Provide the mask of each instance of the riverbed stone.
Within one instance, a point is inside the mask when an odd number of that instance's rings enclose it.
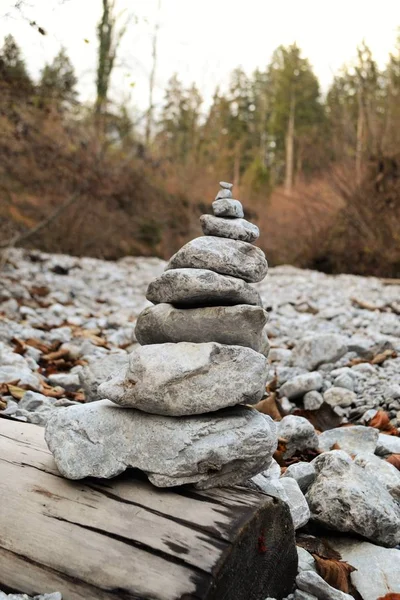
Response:
[[[285,478],[289,477],[296,480],[302,492],[305,493],[316,477],[316,473],[315,468],[312,463],[311,463],[301,461],[288,466],[282,477]]]
[[[308,420],[303,417],[292,415],[286,415],[281,421],[277,423],[279,437],[286,440],[286,450],[283,455],[283,458],[289,458],[299,451],[318,448],[318,437],[313,426]]]
[[[243,218],[244,216],[243,206],[238,200],[232,199],[232,194],[230,197],[221,198],[221,197],[217,198],[212,204],[213,212],[215,216],[220,217]]]
[[[258,239],[259,235],[259,228],[255,225],[244,219],[236,218],[238,219],[216,217],[212,215],[203,215],[199,218],[204,235],[208,235],[239,240],[251,243]]]
[[[343,408],[348,407],[356,401],[357,395],[352,391],[343,387],[338,387],[332,386],[324,392],[323,397],[325,402],[333,408],[338,407],[338,406]]]
[[[392,453],[396,454],[400,454],[400,437],[388,435],[389,434],[379,433],[376,449],[375,451],[377,455],[382,456],[387,456]]]
[[[262,307],[246,305],[205,307],[199,308],[177,308],[170,304],[163,303],[145,309],[138,318],[135,332],[138,342],[142,345],[172,342],[191,342],[195,343],[216,342],[221,344],[245,346],[260,352],[264,349],[267,337],[264,329],[268,319],[268,314]]]
[[[313,521],[330,529],[342,532],[357,534],[379,544],[392,547],[400,543],[400,506],[392,497],[386,487],[367,472],[360,465],[354,463],[346,453],[340,450],[335,450],[321,454],[312,461],[317,473],[317,477],[306,493],[306,498],[310,508]]]
[[[296,584],[300,590],[313,595],[319,599],[317,600],[354,600],[353,596],[352,596],[337,589],[328,584],[324,579],[313,570],[303,571],[296,577]]]
[[[364,452],[356,455],[354,462],[365,470],[371,477],[375,477],[381,484],[385,486],[393,497],[400,501],[400,472],[394,465],[372,453]]]
[[[195,307],[201,305],[227,305],[246,304],[258,306],[262,306],[262,302],[259,294],[256,289],[244,281],[235,277],[220,274],[207,269],[182,268],[184,269],[173,269],[166,271],[151,282],[147,290],[146,298],[154,304],[169,303],[179,306]]]
[[[212,342],[198,344],[186,342],[149,345],[140,347],[131,354],[128,369],[100,385],[99,392],[103,397],[123,406],[128,406],[156,414],[176,416],[200,414],[239,404],[252,404],[258,402],[264,394],[268,374],[267,359],[261,354],[251,349],[238,346],[228,346]]]
[[[104,478],[114,477],[130,467],[140,469],[146,473],[153,484],[159,487],[168,487],[192,483],[198,488],[232,485],[243,482],[260,471],[268,467],[277,444],[276,427],[272,419],[248,407],[236,407],[212,414],[179,418],[154,415],[130,408],[126,409],[105,400],[67,408],[56,412],[47,425],[45,438],[61,474],[70,479],[79,479],[89,476]]]
[[[279,391],[281,397],[285,396],[290,400],[299,398],[309,391],[315,391],[321,389],[323,384],[323,380],[321,374],[317,372],[312,372],[310,373],[305,373],[294,377],[285,382],[281,387]]]
[[[343,450],[351,455],[362,453],[374,453],[378,440],[379,433],[377,429],[360,425],[335,428],[325,431],[318,436],[319,448],[324,451],[329,451],[336,444]]]
[[[166,269],[187,268],[209,269],[223,275],[228,275],[240,278],[248,282],[255,283],[260,281],[267,275],[268,265],[264,253],[258,248],[247,242],[211,236],[201,236],[187,243],[170,259]]]
[[[333,363],[342,357],[347,351],[347,344],[345,339],[341,335],[328,333],[329,334],[320,334],[309,336],[298,342],[293,352],[293,365],[303,367],[310,371],[316,369],[321,365],[327,363]]]

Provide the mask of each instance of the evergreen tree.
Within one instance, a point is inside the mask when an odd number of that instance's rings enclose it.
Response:
[[[47,64],[42,71],[39,87],[40,95],[45,99],[50,99],[59,102],[72,102],[76,99],[77,93],[76,89],[77,81],[72,63],[66,53],[66,51],[63,47],[56,56],[51,64]]]
[[[5,38],[3,46],[0,52],[0,82],[5,83],[12,87],[14,91],[20,92],[23,94],[32,92],[33,88],[32,82],[27,72],[25,62],[22,57],[20,49],[12,35],[9,35]]]

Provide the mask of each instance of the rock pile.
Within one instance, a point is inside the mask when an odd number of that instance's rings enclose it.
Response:
[[[221,188],[213,205],[213,215],[202,215],[201,220],[204,235],[186,244],[170,260],[164,273],[149,285],[147,298],[155,304],[141,312],[137,321],[136,336],[141,346],[130,355],[128,366],[99,386],[99,395],[106,400],[86,405],[74,406],[58,412],[50,419],[46,431],[46,440],[61,473],[68,478],[77,479],[87,476],[112,477],[132,466],[146,472],[151,482],[158,486],[170,486],[192,483],[201,488],[239,483],[268,468],[277,442],[276,427],[273,420],[245,405],[256,403],[263,397],[268,374],[267,358],[269,346],[265,328],[268,320],[259,295],[250,284],[262,281],[269,268],[263,252],[252,244],[259,235],[258,227],[245,220],[241,203],[232,199],[231,184],[221,182]]]

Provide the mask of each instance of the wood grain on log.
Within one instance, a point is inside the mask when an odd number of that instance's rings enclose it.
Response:
[[[297,560],[292,522],[286,505],[263,494],[240,487],[217,489],[201,492],[190,488],[158,489],[131,473],[112,480],[68,481],[60,476],[43,439],[43,428],[0,418],[0,589],[24,592],[32,595],[56,590],[62,592],[64,600],[179,600],[263,600],[268,596],[281,598],[290,592],[296,572]]]

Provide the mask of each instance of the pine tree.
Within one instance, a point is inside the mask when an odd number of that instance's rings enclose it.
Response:
[[[51,64],[47,64],[42,71],[39,87],[39,92],[41,97],[46,100],[53,100],[59,103],[71,103],[75,101],[77,96],[76,86],[77,82],[73,66],[64,48],[62,48],[56,56]]]
[[[33,85],[26,69],[25,61],[22,58],[20,49],[12,35],[9,35],[5,38],[3,46],[0,52],[0,82],[7,84],[13,88],[13,93],[30,94],[33,90]]]

